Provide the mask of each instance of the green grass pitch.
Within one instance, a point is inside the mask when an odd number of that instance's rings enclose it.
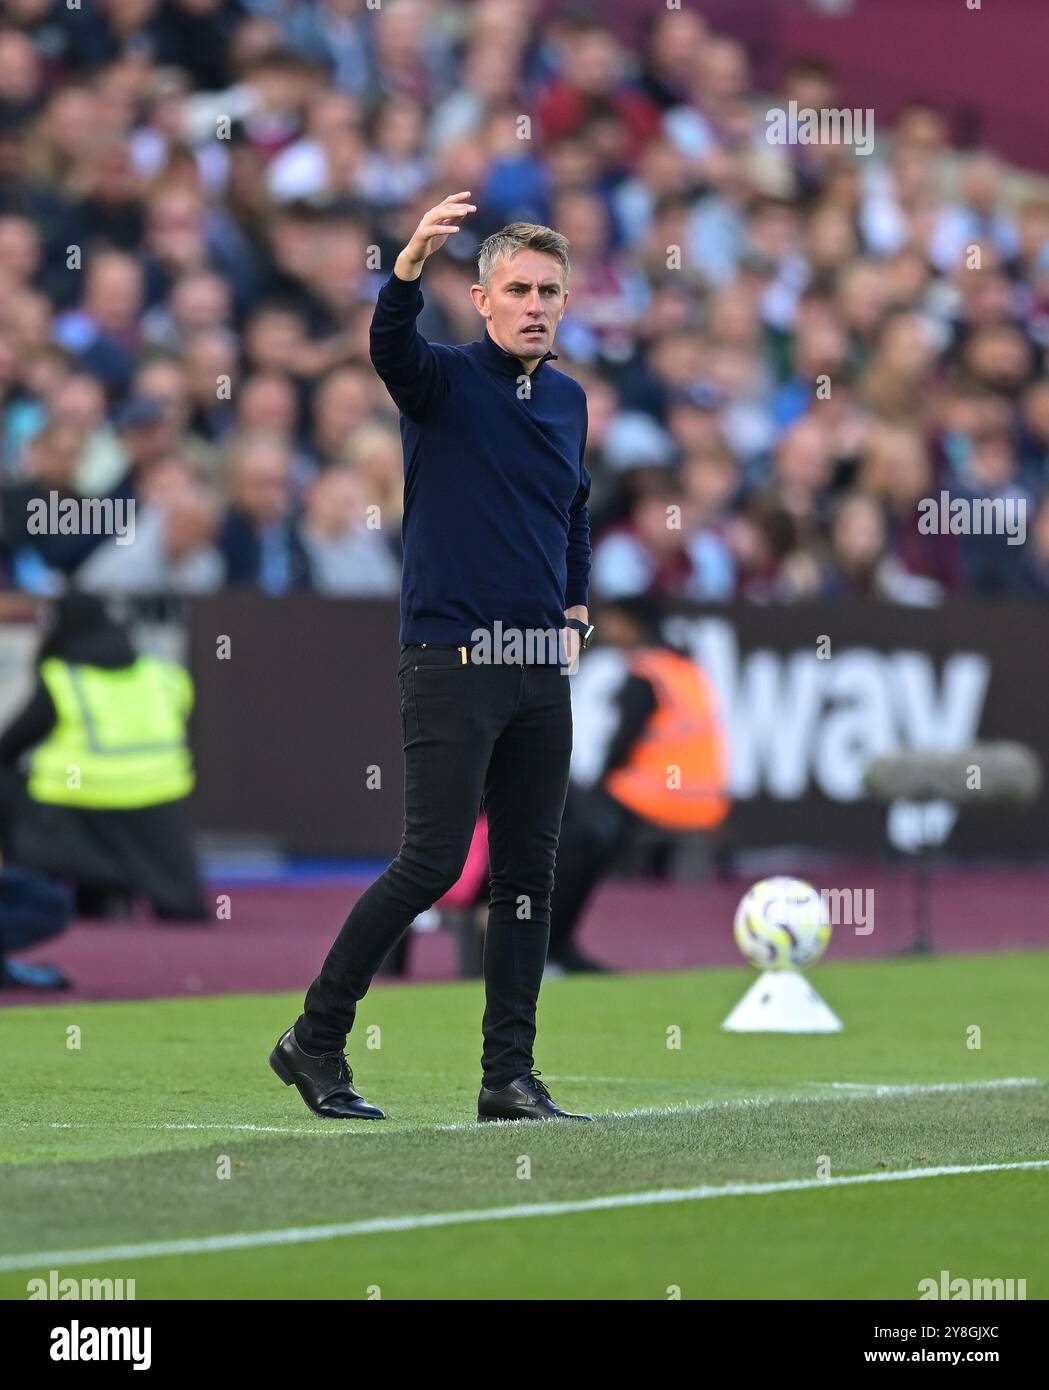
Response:
[[[0,1054],[4,1059],[0,1129],[0,1297],[26,1299],[28,1281],[57,1267],[61,1277],[136,1279],[136,1298],[917,1298],[921,1278],[1025,1278],[1028,1299],[1049,1296],[1049,1249],[1036,1216],[1049,1197],[1049,1070],[1044,1037],[1046,955],[1015,954],[823,964],[810,977],[847,1026],[839,1036],[727,1035],[718,1026],[754,976],[745,969],[548,980],[541,995],[537,1062],[556,1099],[599,1116],[596,1124],[475,1125],[483,990],[478,984],[376,988],[362,1003],[348,1054],[362,1092],[389,1110],[385,1124],[317,1120],[267,1068],[268,1050],[299,1011],[299,995],[245,996],[11,1009],[0,1015]],[[979,1166],[986,1171],[938,1175],[936,1169]]]

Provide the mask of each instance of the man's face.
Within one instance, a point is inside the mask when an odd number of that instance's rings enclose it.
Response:
[[[266,525],[283,519],[287,511],[290,496],[288,460],[284,454],[268,447],[261,446],[242,457],[232,479],[232,492],[235,502],[259,525]]]
[[[488,323],[488,331],[497,344],[527,364],[535,363],[551,350],[557,326],[564,312],[569,295],[563,284],[562,266],[555,256],[526,249],[511,258],[505,256],[493,271],[489,293],[480,285],[474,285],[471,291],[475,305]]]

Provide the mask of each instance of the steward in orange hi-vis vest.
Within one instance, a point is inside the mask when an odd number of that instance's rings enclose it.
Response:
[[[635,650],[630,656],[630,673],[650,681],[658,704],[624,764],[609,773],[603,786],[617,801],[647,821],[669,829],[712,829],[723,821],[731,807],[726,792],[728,762],[726,742],[712,685],[704,673],[688,658],[664,648]]]

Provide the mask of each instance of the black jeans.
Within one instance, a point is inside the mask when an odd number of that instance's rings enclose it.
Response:
[[[386,955],[414,919],[453,886],[461,874],[482,800],[488,819],[491,896],[484,952],[486,1007],[483,1020],[482,1072],[485,1085],[500,1086],[532,1070],[536,1006],[548,945],[551,897],[560,823],[567,790],[572,739],[570,682],[556,665],[463,665],[459,647],[402,646],[398,674],[405,767],[405,826],[399,854],[354,905],[310,990],[294,1031],[301,1046],[311,1054],[343,1049],[357,1006]]]

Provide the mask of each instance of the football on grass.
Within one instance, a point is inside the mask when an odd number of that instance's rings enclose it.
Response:
[[[735,939],[742,953],[753,966],[766,970],[798,969],[814,963],[822,954],[830,939],[831,927],[821,895],[810,884],[795,878],[780,876],[765,879],[755,884],[743,897],[735,913],[734,924]]]

